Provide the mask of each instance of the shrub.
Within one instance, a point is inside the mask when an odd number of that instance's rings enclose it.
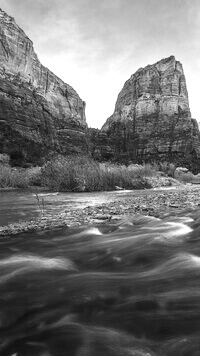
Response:
[[[41,167],[34,167],[26,169],[27,178],[28,180],[28,184],[31,186],[41,186],[42,182],[42,178]]]
[[[136,164],[130,164],[132,165],[128,166],[128,170],[131,174],[131,175],[135,176],[139,178],[150,177],[157,175],[157,171],[155,167],[153,165],[149,164],[138,165]]]
[[[13,168],[8,165],[2,164],[0,162],[0,188],[5,188],[9,187],[16,188],[26,188],[32,185],[35,185],[40,186],[41,184],[41,168],[39,167],[35,167],[28,169],[17,168]]]
[[[9,155],[4,153],[5,154],[0,154],[0,164],[3,165],[8,165],[10,160],[10,159]]]
[[[66,157],[60,156],[46,163],[42,169],[42,183],[50,188],[55,190],[66,191],[79,191],[86,190],[86,177],[87,179],[87,183],[92,185],[92,189],[97,183],[97,191],[98,189],[98,180],[95,178],[98,177],[98,164],[92,160],[83,156],[70,156]]]
[[[167,175],[173,178],[174,178],[174,174],[176,169],[176,165],[172,163],[167,162],[165,161],[166,162],[161,162],[159,163],[160,169],[163,172]]]
[[[27,174],[25,170],[14,169],[9,166],[0,164],[0,187],[3,188],[8,187],[19,188],[23,188],[28,187],[28,179]]]
[[[156,174],[156,170],[149,165],[131,165],[128,167],[121,165],[106,163],[99,163],[88,157],[84,156],[70,156],[66,157],[60,156],[46,163],[42,169],[42,181],[43,185],[47,186],[51,189],[61,191],[90,191],[113,190],[118,186],[127,189],[137,189],[147,187],[149,189],[150,185],[145,178]]]

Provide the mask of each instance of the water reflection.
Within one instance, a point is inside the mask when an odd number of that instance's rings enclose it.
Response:
[[[200,228],[199,211],[192,213],[185,213],[175,218],[169,216],[162,220],[151,217],[137,217],[99,226],[93,226],[20,235],[0,240],[0,355],[13,356],[37,355],[41,356],[62,355],[92,356],[107,355],[115,356],[124,355],[161,355],[200,355],[200,241],[199,234]]]

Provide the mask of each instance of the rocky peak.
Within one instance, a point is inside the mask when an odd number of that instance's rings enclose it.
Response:
[[[144,68],[140,68],[135,74],[133,74],[127,83],[131,82],[133,86],[136,86],[135,99],[137,99],[143,95],[163,95],[167,96],[178,95],[188,98],[183,69],[182,64],[176,60],[174,56],[170,56],[170,57],[163,59],[152,65],[149,65]]]
[[[119,94],[115,107],[115,117],[112,116],[101,129],[106,130],[109,124],[113,119],[116,120],[116,114],[121,114],[122,106],[128,110],[136,111],[136,116],[140,115],[149,114],[159,110],[160,109],[162,113],[167,115],[177,113],[180,109],[185,111],[188,116],[191,116],[189,106],[188,95],[185,78],[182,65],[178,60],[177,62],[174,56],[170,56],[170,57],[163,59],[152,65],[149,65],[144,68],[141,68],[126,81],[122,90]],[[127,119],[127,111],[125,115],[121,115],[120,120]],[[146,113],[144,111],[146,107]]]
[[[22,150],[27,159],[31,161],[31,145],[35,145],[37,153],[54,151],[66,154],[69,153],[87,150],[87,145],[85,135],[86,126],[85,109],[85,104],[73,88],[64,82],[41,64],[34,50],[33,43],[16,23],[14,19],[8,15],[2,10],[0,10],[0,136],[1,140],[0,147],[0,152],[6,152],[11,153],[12,150]]]
[[[200,157],[199,132],[197,122],[191,118],[186,83],[182,65],[174,56],[170,56],[144,68],[141,68],[127,80],[118,96],[113,115],[105,123],[102,128],[102,132],[106,133],[110,140],[114,156],[120,155],[127,156],[131,160],[158,160],[162,159],[171,160],[186,160],[186,155]]]

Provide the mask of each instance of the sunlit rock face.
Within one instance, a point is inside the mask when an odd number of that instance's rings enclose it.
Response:
[[[28,161],[40,160],[43,156],[47,155],[51,152],[57,152],[66,154],[74,152],[84,152],[87,148],[85,133],[86,128],[85,109],[85,104],[72,87],[65,83],[41,64],[34,50],[32,42],[10,16],[0,9],[0,152],[12,153],[20,151]]]
[[[129,159],[139,159],[143,160],[156,159],[167,159],[183,161],[190,161],[200,156],[200,145],[198,124],[191,116],[189,105],[186,83],[182,65],[173,55],[154,64],[140,69],[134,74],[130,78],[125,84],[118,96],[113,115],[108,119],[102,128],[102,132],[107,132],[114,155],[127,155]]]

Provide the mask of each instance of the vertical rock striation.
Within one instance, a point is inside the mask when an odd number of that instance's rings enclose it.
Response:
[[[191,118],[186,83],[182,65],[173,55],[152,65],[141,68],[134,74],[130,78],[125,84],[118,96],[113,115],[109,118],[103,126],[101,132],[106,134],[112,148],[112,155],[116,157],[125,157],[128,159],[137,161],[164,160],[174,161],[178,163],[187,165],[200,158],[200,136],[197,121]]]
[[[51,152],[57,152],[65,154],[77,152],[87,151],[86,134],[85,104],[80,98],[74,89],[56,76],[41,64],[34,50],[32,42],[15,22],[15,20],[0,9],[0,152],[4,152],[8,153],[19,152],[30,162],[39,161]]]

